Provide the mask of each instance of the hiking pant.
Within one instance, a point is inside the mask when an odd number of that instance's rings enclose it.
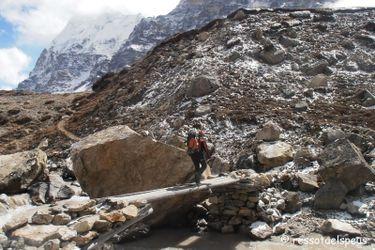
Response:
[[[206,160],[205,160],[204,156],[200,155],[192,155],[191,158],[194,164],[195,168],[195,181],[198,185],[200,182],[200,180],[202,173],[206,170],[207,166]]]

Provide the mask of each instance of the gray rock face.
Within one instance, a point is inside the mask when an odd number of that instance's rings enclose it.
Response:
[[[42,150],[36,149],[38,150],[27,151],[9,155],[4,155],[0,156],[0,193],[4,193],[11,194],[20,192],[26,190],[43,172],[47,164],[47,156]]]
[[[375,171],[372,167],[368,165],[363,156],[360,150],[353,144],[349,140],[341,139],[337,140],[326,147],[320,157],[322,165],[319,171],[320,176],[326,181],[334,180],[338,180],[342,182],[346,187],[348,191],[353,190],[357,188],[362,184],[374,180],[375,176]]]
[[[318,209],[338,209],[343,201],[345,197],[345,196],[348,191],[344,184],[341,181],[333,180],[326,184],[316,192],[315,197],[314,203],[314,207]]]

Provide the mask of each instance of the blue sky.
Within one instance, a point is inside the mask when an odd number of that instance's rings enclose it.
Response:
[[[17,60],[21,54],[17,56],[17,52],[25,54],[26,61],[22,63],[22,61],[18,68],[15,64],[16,70],[12,73],[8,72],[7,76],[0,77],[0,89],[11,89],[15,87],[17,81],[21,80],[28,75],[28,74],[32,69],[43,48],[40,44],[19,44],[17,40],[17,32],[12,24],[8,22],[0,16],[0,55],[4,58],[0,59],[0,66],[5,67],[8,65],[8,62],[1,62],[5,57],[10,58],[7,60]],[[4,68],[0,70],[8,70]]]
[[[165,14],[173,9],[178,4],[179,0],[71,0],[0,0],[0,89],[11,89],[16,88],[19,82],[25,79],[33,68],[38,57],[43,48],[48,48],[51,42],[63,29],[67,23],[73,16],[89,14],[100,14],[106,11],[112,10],[124,13],[140,13],[146,16],[153,16]],[[375,0],[339,0],[333,7],[347,7],[362,6],[375,7]]]

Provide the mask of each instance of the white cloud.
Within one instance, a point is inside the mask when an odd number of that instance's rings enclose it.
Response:
[[[52,40],[65,26],[70,18],[76,15],[98,14],[102,12],[113,10],[125,13],[141,13],[146,16],[165,14],[171,10],[178,4],[179,0],[87,0],[0,0],[0,15],[13,25],[18,33],[18,44],[29,44],[43,46],[47,46]]]
[[[27,78],[25,71],[31,60],[27,55],[17,48],[13,47],[14,48],[4,48],[0,49],[0,89],[11,89],[16,87],[18,83]]]
[[[338,8],[347,8],[364,7],[375,7],[375,1],[373,0],[339,0],[334,3],[330,4],[329,7]]]

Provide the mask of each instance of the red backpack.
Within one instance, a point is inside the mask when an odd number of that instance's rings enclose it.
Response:
[[[198,152],[199,152],[200,144],[199,146],[199,141],[196,137],[196,134],[189,133],[188,137],[187,142],[188,149],[187,152],[189,155],[193,155]]]

